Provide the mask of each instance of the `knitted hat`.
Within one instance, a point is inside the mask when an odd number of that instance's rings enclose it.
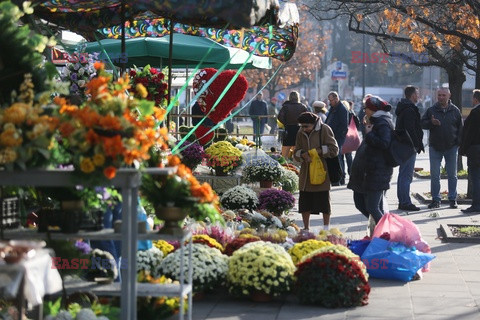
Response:
[[[366,99],[365,104],[365,108],[367,108],[373,111],[379,111],[377,110],[385,111],[389,111],[393,108],[392,107],[389,103],[377,96],[371,96]]]
[[[299,123],[303,123],[312,124],[316,123],[318,119],[318,116],[315,114],[311,112],[303,112],[297,119]]]

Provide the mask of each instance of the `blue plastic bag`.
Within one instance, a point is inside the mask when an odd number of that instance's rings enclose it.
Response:
[[[359,256],[363,256],[362,255],[368,246],[370,244],[371,240],[365,240],[367,239],[363,240],[355,240],[351,241],[348,243],[348,247],[351,251]]]
[[[399,280],[407,282],[412,280],[417,271],[436,257],[434,255],[418,251],[415,247],[408,247],[401,243],[397,242],[392,242],[379,238],[374,238],[365,250],[361,258],[365,264],[368,272],[371,277],[375,278]]]

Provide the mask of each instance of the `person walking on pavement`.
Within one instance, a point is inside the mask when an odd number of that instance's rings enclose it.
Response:
[[[421,120],[422,128],[430,131],[429,138],[429,152],[431,183],[431,189],[432,201],[428,206],[429,209],[439,208],[441,203],[440,188],[440,168],[442,159],[445,158],[445,165],[448,178],[448,198],[450,208],[457,208],[457,155],[463,128],[462,117],[460,111],[450,100],[450,90],[447,88],[440,88],[437,92],[437,102],[424,113]]]
[[[270,102],[268,108],[268,113],[269,117],[267,121],[268,126],[270,126],[270,134],[275,134],[277,130],[277,111],[276,107],[277,99],[274,97],[273,96],[270,100]]]
[[[332,90],[328,95],[328,99],[330,104],[330,108],[325,123],[330,126],[334,133],[335,138],[337,142],[340,151],[338,156],[340,161],[343,176],[339,184],[341,185],[345,184],[345,166],[343,153],[341,151],[343,145],[345,141],[348,130],[348,122],[349,118],[348,107],[340,101],[338,93]]]
[[[468,208],[460,210],[464,213],[480,213],[480,90],[476,88],[473,92],[473,108],[467,118],[465,119],[460,148],[459,150],[460,154],[467,157],[467,161],[469,178],[472,183],[472,205]]]
[[[307,107],[303,104],[299,102],[300,98],[298,91],[292,91],[289,96],[289,100],[283,103],[282,107],[278,115],[278,120],[284,125],[286,133],[282,141],[282,156],[286,159],[290,157],[290,153],[291,149],[295,146],[296,137],[299,129],[298,117],[304,112],[308,111]]]
[[[322,212],[323,216],[324,229],[328,231],[331,211],[330,198],[331,183],[327,173],[324,183],[318,184],[311,184],[309,167],[311,162],[309,151],[313,149],[317,152],[323,164],[324,168],[326,168],[325,158],[329,158],[336,157],[338,153],[338,146],[336,142],[332,131],[329,126],[322,123],[316,114],[309,112],[304,112],[298,118],[301,129],[297,132],[294,158],[301,163],[299,178],[299,188],[300,192],[299,199],[299,211],[302,215],[302,219],[304,224],[304,230],[308,231],[309,227],[310,215]]]
[[[315,113],[321,119],[322,123],[325,123],[327,115],[326,115],[328,111],[324,102],[320,101],[314,101],[312,105],[313,109],[313,113]]]
[[[355,206],[365,217],[374,219],[375,225],[380,220],[384,213],[384,208],[383,204],[385,191],[390,188],[390,183],[393,173],[393,167],[388,164],[385,155],[391,143],[391,139],[394,126],[391,113],[390,114],[391,106],[386,101],[377,96],[371,96],[366,99],[365,103],[366,123],[365,127],[366,133],[363,142],[357,150],[353,161],[351,174],[347,188],[354,191],[354,200]]]
[[[256,96],[256,100],[251,103],[249,110],[249,114],[251,118],[253,123],[253,128],[255,141],[259,146],[261,143],[260,135],[263,134],[264,129],[267,122],[267,117],[258,117],[261,116],[267,116],[268,114],[267,104],[263,99],[263,95],[260,91]]]
[[[423,132],[421,124],[421,118],[419,110],[416,104],[418,102],[419,92],[417,87],[411,86],[407,86],[404,90],[405,98],[402,98],[398,104],[395,112],[397,116],[396,123],[396,130],[406,130],[411,138],[417,153],[424,151],[423,140]],[[418,211],[421,209],[412,203],[410,196],[410,187],[413,177],[414,168],[416,159],[416,153],[405,162],[401,164],[400,163],[397,184],[397,195],[399,204],[398,209],[408,211]]]

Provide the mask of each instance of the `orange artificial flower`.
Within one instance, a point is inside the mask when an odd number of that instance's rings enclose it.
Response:
[[[104,175],[109,179],[113,179],[116,175],[116,168],[112,166],[107,166],[103,171]]]
[[[121,125],[120,121],[117,117],[109,115],[107,115],[103,117],[100,117],[99,122],[100,127],[101,127],[107,130],[119,130],[122,128]]]
[[[86,134],[85,136],[86,140],[87,141],[92,145],[94,145],[98,143],[99,139],[99,135],[95,133],[93,129],[89,129]]]
[[[154,114],[157,121],[162,121],[164,119],[166,112],[166,110],[162,108],[154,107]]]
[[[122,140],[120,136],[116,135],[117,136],[106,138],[104,137],[102,140],[104,148],[105,154],[107,156],[114,158],[119,155],[123,153],[124,148]]]
[[[97,70],[104,69],[104,63],[97,61],[94,64],[94,68]]]
[[[168,162],[168,166],[176,166],[181,164],[181,161],[179,157],[175,155],[169,155],[167,158]]]

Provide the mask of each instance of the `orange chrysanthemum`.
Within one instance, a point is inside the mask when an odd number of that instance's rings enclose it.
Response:
[[[105,137],[104,136],[102,140],[105,153],[105,155],[114,158],[119,155],[123,154],[124,148],[123,143],[121,138],[119,135],[115,135],[117,136],[107,138]]]
[[[62,136],[64,137],[68,137],[72,134],[75,129],[70,122],[64,122],[59,126],[59,130]]]
[[[103,117],[100,117],[99,121],[99,125],[103,128],[107,130],[119,130],[122,128],[121,125],[120,121],[117,117],[109,115],[107,115]]]

